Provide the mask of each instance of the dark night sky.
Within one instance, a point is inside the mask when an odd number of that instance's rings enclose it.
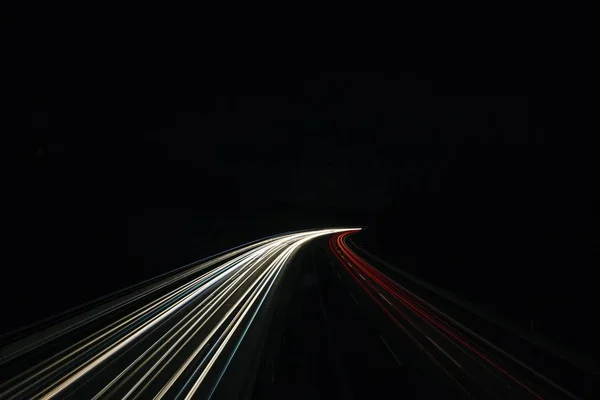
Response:
[[[7,267],[2,301],[17,305],[12,327],[236,245],[281,231],[341,224],[369,225],[364,240],[381,254],[455,290],[523,320],[534,314],[546,317],[562,307],[572,307],[591,298],[590,269],[597,264],[597,232],[591,149],[574,149],[552,135],[568,119],[564,97],[554,87],[547,87],[549,75],[531,75],[497,61],[485,70],[464,69],[448,64],[440,68],[391,63],[380,49],[360,40],[333,52],[329,42],[314,48],[305,43],[298,51],[256,50],[240,43],[235,47],[196,48],[188,41],[160,41],[158,32],[143,39],[131,33],[119,44],[104,49],[102,34],[52,48],[66,34],[59,30],[54,36],[37,38],[20,70],[17,96],[27,104],[17,115],[24,147],[12,177],[7,221],[12,265]],[[568,310],[560,310],[562,321],[574,319]],[[509,290],[515,294],[513,299],[497,300]]]

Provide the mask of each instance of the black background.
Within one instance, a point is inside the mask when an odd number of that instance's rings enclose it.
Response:
[[[269,42],[228,29],[199,30],[190,16],[175,20],[137,17],[134,25],[128,12],[109,28],[97,14],[90,27],[84,17],[69,25],[48,23],[42,9],[14,19],[11,33],[13,101],[19,107],[11,115],[19,141],[16,164],[7,171],[5,221],[7,251],[2,280],[3,332],[249,240],[285,231],[336,225],[368,225],[360,239],[368,249],[446,288],[505,315],[523,327],[533,318],[542,334],[558,337],[569,346],[586,350],[595,335],[593,305],[598,238],[593,147],[571,139],[580,114],[585,112],[571,92],[570,78],[542,64],[534,64],[517,52],[508,59],[492,41],[481,45],[473,61],[446,42],[433,48],[410,41],[383,41],[352,37],[323,40],[305,37]],[[409,57],[407,47],[418,51]]]

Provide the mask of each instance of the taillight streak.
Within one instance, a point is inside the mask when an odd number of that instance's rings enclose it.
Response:
[[[330,247],[342,265],[367,292],[380,307],[406,331],[406,328],[400,324],[382,304],[370,292],[354,275],[352,270],[345,266],[332,244],[336,241],[340,249],[345,255],[351,261],[367,275],[394,297],[410,309],[425,322],[433,328],[437,330],[442,330],[482,359],[540,400],[543,398],[533,391],[511,374],[505,370],[485,355],[476,349],[457,334],[440,322],[438,322],[439,318],[430,315],[419,307],[406,297],[400,294],[395,288],[398,284],[385,275],[371,266],[359,257],[345,244],[343,240],[349,233],[341,233],[343,234],[333,236],[330,241]],[[423,350],[428,353],[419,342],[418,344]],[[420,331],[415,325],[411,323],[414,327]],[[413,341],[417,340],[412,337]],[[435,360],[438,365],[440,364]]]
[[[445,367],[427,350],[406,328],[366,287],[342,261],[340,256],[335,250],[333,246],[331,246],[332,251],[336,258],[349,273],[352,277],[365,291],[375,302],[389,317],[394,322],[426,355],[434,364],[444,372],[463,390],[467,393],[469,393]],[[418,330],[418,329],[411,321],[407,319],[410,324]],[[331,245],[334,238],[332,237],[329,244]]]

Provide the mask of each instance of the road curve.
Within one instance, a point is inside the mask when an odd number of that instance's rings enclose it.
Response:
[[[316,237],[345,231],[350,229],[326,229],[289,234],[268,239],[228,253],[183,271],[136,295],[113,305],[98,318],[93,319],[72,332],[2,366],[5,379],[0,385],[0,399],[52,399],[75,398],[101,399],[108,398],[131,399],[211,398],[218,386],[224,383],[223,377],[230,364],[236,362],[236,352],[251,327],[266,297],[277,283],[288,262],[298,249]]]

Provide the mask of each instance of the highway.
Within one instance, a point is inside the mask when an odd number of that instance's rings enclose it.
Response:
[[[261,356],[262,362],[255,381],[252,400],[279,399],[347,399],[388,398],[390,394],[405,399],[442,398],[446,400],[466,398],[427,364],[422,361],[419,354],[412,354],[410,344],[401,343],[402,338],[396,329],[386,329],[386,321],[370,301],[351,286],[350,281],[327,248],[328,238],[321,238],[314,241],[299,253],[285,283],[286,290],[275,310],[264,349]],[[391,353],[388,346],[394,348],[395,353]]]
[[[553,382],[518,359],[478,334],[468,326],[462,324],[427,301],[376,268],[355,252],[347,242],[352,231],[332,235],[327,246],[335,259],[334,269],[339,281],[344,283],[353,301],[357,303],[369,302],[369,313],[377,312],[393,326],[380,338],[392,357],[399,365],[414,362],[415,356],[402,357],[408,346],[421,355],[421,359],[426,359],[433,369],[466,398],[483,399],[578,399],[579,397]]]
[[[284,234],[241,246],[178,270],[121,297],[79,315],[59,335],[39,345],[16,352],[14,358],[4,356],[0,364],[0,399],[209,399],[250,398],[258,400],[274,399],[339,398],[349,399],[384,398],[393,392],[407,399],[438,398],[453,399],[576,399],[593,397],[576,395],[520,359],[521,354],[504,350],[478,324],[438,303],[378,264],[352,242],[351,237],[359,228],[346,229],[327,229]]]
[[[243,397],[238,391],[252,383],[245,382],[252,379],[250,360],[257,358],[259,340],[269,299],[297,251],[316,237],[347,231],[347,229],[327,229],[288,234],[268,239],[227,253],[182,271],[114,304],[95,318],[88,318],[75,329],[0,366],[0,399],[55,399],[76,398],[95,399],[116,398],[121,399],[222,398]],[[240,369],[245,370],[246,374],[231,373]]]

